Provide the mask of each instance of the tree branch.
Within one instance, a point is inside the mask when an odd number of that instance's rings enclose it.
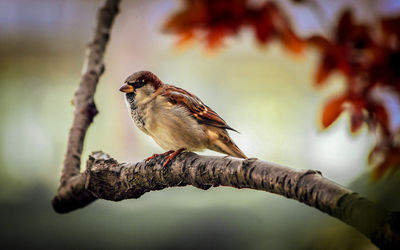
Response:
[[[57,212],[66,212],[77,207],[82,207],[96,199],[96,198],[78,185],[81,183],[80,169],[83,144],[86,132],[93,119],[98,112],[94,102],[94,95],[99,78],[104,71],[103,56],[110,34],[110,32],[114,18],[118,12],[119,0],[107,0],[98,12],[97,21],[94,37],[88,46],[87,53],[83,67],[81,79],[73,101],[75,108],[73,122],[69,134],[67,149],[63,165],[60,185],[57,192],[57,196],[53,200],[53,206]],[[73,207],[69,208],[62,206],[56,204],[64,201],[61,199],[74,200],[77,202]],[[56,209],[66,209],[68,210],[60,211]]]
[[[103,152],[95,152],[88,158],[86,171],[80,175],[78,186],[88,191],[98,198],[114,201],[141,197],[145,192],[160,190],[165,188],[190,185],[205,190],[211,187],[226,186],[237,188],[247,188],[275,193],[304,203],[336,218],[352,226],[369,238],[374,244],[383,249],[391,249],[400,247],[400,233],[398,213],[393,213],[383,208],[347,189],[324,178],[319,171],[309,170],[298,170],[255,159],[244,160],[230,157],[221,157],[201,156],[191,152],[182,153],[167,167],[163,167],[163,157],[156,157],[148,162],[128,163],[119,163]],[[77,201],[64,199],[64,205],[72,208]]]

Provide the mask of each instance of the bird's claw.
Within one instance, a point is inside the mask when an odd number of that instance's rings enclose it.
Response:
[[[173,153],[175,151],[171,150],[164,153],[160,154],[154,154],[151,156],[145,159],[145,162],[147,162],[152,159],[159,156],[163,156],[165,157]]]
[[[174,159],[182,152],[186,149],[182,148],[180,149],[179,149],[171,153],[167,156],[165,158],[165,162],[163,163],[163,167],[167,167],[170,162]]]
[[[145,159],[145,162],[147,162],[154,158],[159,156],[161,154],[153,154],[153,155]]]

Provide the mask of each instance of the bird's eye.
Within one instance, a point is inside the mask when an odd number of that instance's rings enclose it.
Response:
[[[139,80],[135,81],[134,86],[136,87],[134,88],[139,88],[144,86],[145,84],[145,80],[143,79],[144,80]]]

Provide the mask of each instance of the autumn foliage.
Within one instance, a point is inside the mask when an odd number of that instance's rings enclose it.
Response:
[[[245,27],[249,27],[254,30],[254,33],[258,41],[262,44],[266,43],[273,39],[277,39],[281,41],[284,46],[291,51],[297,53],[301,52],[304,44],[295,34],[291,28],[289,22],[274,3],[268,2],[259,7],[252,7],[244,0],[224,0],[220,1],[204,0],[186,0],[184,9],[179,12],[174,14],[167,22],[164,27],[164,31],[175,33],[180,37],[179,44],[180,44],[196,37],[201,39],[206,42],[206,46],[210,49],[214,49],[222,45],[225,38],[229,36],[237,35],[240,30]]]
[[[205,41],[207,49],[216,49],[223,45],[226,38],[236,36],[242,28],[247,28],[253,31],[256,41],[261,44],[266,44],[273,40],[280,42],[285,48],[294,53],[301,53],[306,46],[317,49],[321,55],[320,61],[315,74],[315,85],[320,86],[326,83],[330,75],[334,72],[339,72],[345,77],[346,85],[345,91],[338,96],[333,97],[323,105],[322,117],[321,121],[323,128],[329,127],[340,115],[344,111],[349,112],[351,124],[351,132],[357,132],[365,123],[371,132],[377,136],[377,142],[369,157],[369,163],[375,167],[374,176],[379,177],[389,169],[400,166],[400,130],[392,125],[391,120],[400,115],[391,112],[385,96],[389,95],[399,101],[400,97],[400,16],[387,18],[382,16],[374,25],[359,23],[355,20],[351,10],[347,10],[342,13],[337,22],[331,36],[316,35],[302,38],[295,33],[284,11],[274,2],[266,2],[262,4],[252,5],[246,0],[185,0],[183,9],[171,16],[164,26],[164,30],[179,36],[179,44],[195,39]],[[307,1],[292,1],[301,4],[307,4]]]

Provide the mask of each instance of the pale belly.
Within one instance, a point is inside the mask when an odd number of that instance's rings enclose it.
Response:
[[[181,148],[191,151],[200,151],[207,148],[208,140],[205,132],[203,126],[196,121],[184,110],[179,108],[174,108],[172,109],[166,108],[160,112],[151,112],[159,115],[147,116],[144,128],[157,144],[165,150],[177,150]]]

